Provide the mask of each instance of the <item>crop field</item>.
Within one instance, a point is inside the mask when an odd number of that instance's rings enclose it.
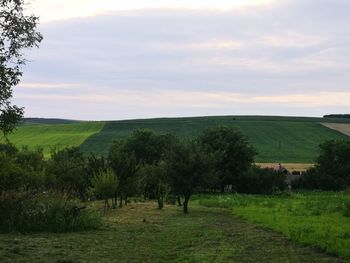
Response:
[[[9,138],[17,146],[29,145],[29,148],[42,147],[47,155],[51,147],[80,146],[82,151],[86,153],[92,152],[99,155],[107,153],[110,145],[114,140],[125,137],[137,129],[150,129],[158,133],[173,133],[182,138],[195,136],[206,128],[219,125],[234,126],[241,130],[248,138],[251,143],[256,147],[258,154],[255,161],[259,163],[297,163],[312,164],[317,156],[319,144],[329,139],[350,139],[350,137],[335,130],[330,129],[320,124],[325,119],[319,118],[284,117],[244,116],[219,116],[215,117],[173,118],[134,120],[101,122],[73,122],[69,124],[57,124],[61,120],[49,120],[47,125],[43,119],[29,121],[24,125],[19,127],[17,132]],[[326,119],[328,123],[350,122],[345,119]],[[62,120],[63,123],[70,122],[66,120]]]
[[[346,123],[347,124],[341,123],[322,123],[323,126],[324,124],[324,126],[329,128],[340,132],[346,135],[350,136],[350,124]]]
[[[315,262],[315,258],[320,262],[342,262],[337,258],[326,254],[309,247],[301,246],[288,241],[282,235],[248,223],[241,219],[231,215],[227,210],[223,209],[202,207],[197,205],[192,205],[189,215],[183,215],[180,208],[169,204],[162,210],[156,209],[156,204],[152,202],[133,203],[121,209],[113,210],[104,216],[104,223],[99,230],[59,234],[52,234],[43,233],[22,235],[14,234],[0,234],[0,257],[3,262],[139,262],[159,263],[164,262],[215,262],[219,263],[234,262]],[[95,204],[102,208],[102,203]]]
[[[14,134],[10,136],[9,140],[18,147],[26,146],[30,149],[34,149],[39,147],[43,149],[45,156],[49,154],[51,149],[54,147],[60,148],[68,146],[79,146],[89,137],[95,133],[99,132],[103,126],[103,122],[81,122],[81,123],[45,125],[40,124],[36,124],[30,125],[29,124],[20,126]]]
[[[262,196],[240,195],[203,196],[198,198],[199,204],[211,207],[219,207],[231,209],[232,213],[251,222],[282,233],[291,240],[301,244],[315,246],[331,254],[340,256],[347,260],[350,260],[350,194],[342,192],[312,192],[310,193],[298,193],[287,196]]]

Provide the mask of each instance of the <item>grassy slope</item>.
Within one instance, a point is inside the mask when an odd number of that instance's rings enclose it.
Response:
[[[83,122],[79,123],[69,124],[45,125],[26,125],[20,126],[14,134],[10,136],[10,141],[19,147],[27,146],[31,149],[39,147],[43,148],[45,154],[49,154],[51,147],[77,146],[81,145],[88,137],[94,134],[99,132],[102,128],[104,124],[103,122]]]
[[[350,218],[344,214],[344,203],[350,203],[350,195],[345,193],[322,192],[318,193],[307,193],[294,195],[289,197],[238,195],[212,196],[202,197],[198,202],[203,205],[218,207],[224,207],[232,209],[233,213],[242,217],[250,221],[280,232],[292,240],[303,244],[317,246],[330,253],[338,255],[350,260]]]
[[[231,125],[242,130],[249,138],[258,151],[258,155],[257,162],[276,162],[299,163],[312,163],[317,155],[318,145],[328,139],[349,139],[349,137],[322,126],[318,123],[326,119],[316,118],[278,117],[264,117],[260,116],[238,117],[225,116],[219,117],[183,118],[138,120],[107,122],[101,132],[94,135],[87,139],[81,148],[85,152],[106,153],[111,142],[116,139],[127,136],[132,131],[139,128],[147,128],[161,133],[172,132],[182,137],[194,136],[204,129],[208,127],[219,125]],[[344,122],[349,121],[342,119],[327,119],[327,122]]]
[[[315,251],[310,248],[295,245],[288,241],[280,235],[247,223],[240,219],[231,216],[227,211],[213,208],[204,208],[199,206],[191,207],[190,215],[183,215],[179,207],[167,206],[161,211],[156,208],[156,203],[146,203],[144,204],[130,204],[126,207],[111,212],[105,219],[106,223],[101,230],[85,232],[61,234],[9,235],[0,235],[0,258],[3,263],[9,260],[13,262],[150,262],[154,263],[161,262],[288,262],[336,262],[340,260]],[[145,217],[146,223],[142,222]]]

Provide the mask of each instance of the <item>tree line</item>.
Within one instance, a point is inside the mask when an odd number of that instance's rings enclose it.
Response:
[[[285,174],[273,169],[261,168],[254,165],[256,150],[239,130],[232,127],[220,126],[207,129],[194,138],[181,140],[173,134],[157,134],[150,130],[137,130],[128,136],[113,142],[106,156],[96,156],[92,154],[83,154],[77,146],[60,149],[53,149],[49,158],[45,158],[42,149],[32,150],[26,148],[18,149],[11,144],[0,144],[0,229],[11,229],[13,223],[31,219],[28,229],[35,228],[40,220],[47,222],[47,213],[55,224],[64,221],[56,219],[60,217],[71,220],[67,224],[73,228],[77,226],[77,221],[96,226],[97,222],[90,214],[85,212],[84,201],[95,200],[104,200],[104,212],[112,208],[121,208],[129,202],[130,197],[146,200],[155,200],[159,209],[163,209],[165,203],[181,205],[184,213],[188,213],[189,202],[194,193],[212,193],[233,192],[253,194],[272,194],[284,191],[287,187]],[[320,146],[320,153],[315,166],[307,171],[305,175],[292,183],[293,188],[301,189],[341,190],[350,186],[350,141],[327,141]],[[52,228],[67,229],[61,225]],[[72,200],[80,200],[78,203]]]

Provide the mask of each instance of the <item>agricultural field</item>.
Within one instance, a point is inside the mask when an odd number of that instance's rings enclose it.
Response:
[[[350,124],[346,123],[347,124],[341,123],[323,123],[321,124],[328,128],[338,131],[346,135],[350,136]]]
[[[18,127],[17,131],[9,137],[10,141],[20,148],[26,145],[29,149],[42,148],[44,151],[45,157],[49,155],[52,148],[56,147],[60,149],[69,146],[79,146],[89,137],[95,133],[99,132],[103,126],[103,122],[79,122],[81,123],[61,124],[26,124]]]
[[[337,255],[347,260],[350,260],[350,194],[343,192],[307,192],[303,193],[297,193],[285,196],[263,196],[241,195],[238,194],[232,195],[205,196],[197,198],[197,202],[208,207],[220,207],[230,209],[232,213],[250,222],[276,231],[283,234],[290,240],[306,245],[317,247],[331,254]]]
[[[125,137],[135,130],[141,128],[153,130],[158,133],[174,133],[183,138],[195,136],[206,128],[219,125],[235,126],[242,131],[256,148],[258,153],[256,163],[299,163],[308,165],[313,163],[318,153],[318,145],[328,139],[350,139],[350,137],[321,125],[320,122],[335,123],[341,123],[350,122],[346,119],[336,119],[289,117],[240,116],[218,116],[216,117],[173,118],[134,120],[101,122],[74,122],[67,124],[58,124],[60,120],[49,120],[47,125],[43,119],[34,119],[27,122],[9,139],[18,146],[27,145],[31,148],[40,147],[44,148],[45,153],[48,154],[51,147],[59,146],[80,146],[82,151],[86,153],[92,152],[99,155],[106,154],[113,140]],[[66,123],[70,121],[61,120]]]
[[[247,222],[229,213],[228,209],[209,208],[196,205],[192,205],[189,215],[183,215],[180,208],[169,204],[162,210],[156,209],[156,204],[152,202],[132,203],[121,209],[113,210],[104,216],[104,224],[99,230],[61,234],[47,233],[22,235],[12,234],[0,234],[0,257],[3,262],[127,262],[218,262],[317,262],[342,262],[341,260],[309,247],[301,246],[289,241],[281,235],[274,232]],[[95,203],[95,207],[102,207],[102,203]]]

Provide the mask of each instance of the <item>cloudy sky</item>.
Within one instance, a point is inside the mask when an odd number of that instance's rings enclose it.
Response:
[[[24,69],[23,81],[15,90],[15,103],[26,107],[26,117],[53,117],[92,120],[106,120],[174,116],[229,115],[280,115],[321,116],[328,113],[350,113],[350,1],[345,0],[148,0],[32,0],[28,11],[41,17],[40,30],[45,38],[39,49],[28,52],[29,63]]]

